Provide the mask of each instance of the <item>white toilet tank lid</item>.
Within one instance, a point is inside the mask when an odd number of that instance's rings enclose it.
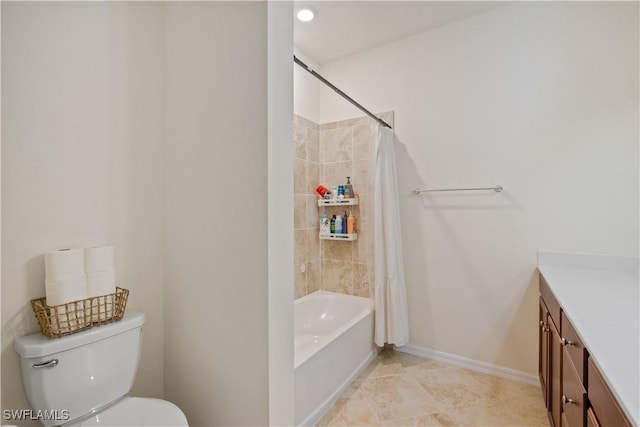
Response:
[[[98,341],[129,330],[141,327],[144,323],[145,319],[145,314],[141,312],[127,310],[121,320],[73,334],[64,337],[51,339],[40,333],[33,334],[17,338],[14,343],[14,350],[24,358],[34,358],[47,356],[88,344],[92,342]]]

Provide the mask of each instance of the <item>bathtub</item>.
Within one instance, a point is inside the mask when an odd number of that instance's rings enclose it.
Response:
[[[372,361],[376,354],[376,348],[373,342],[373,305],[370,299],[323,291],[318,291],[294,301],[294,349],[295,385],[295,425],[314,425],[346,389],[351,381]]]

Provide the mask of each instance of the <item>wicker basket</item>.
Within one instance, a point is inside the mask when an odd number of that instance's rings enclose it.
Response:
[[[129,294],[127,289],[116,287],[116,293],[79,300],[60,305],[50,306],[46,305],[46,298],[35,299],[30,301],[42,333],[50,338],[57,338],[79,332],[88,329],[121,320],[124,314]]]

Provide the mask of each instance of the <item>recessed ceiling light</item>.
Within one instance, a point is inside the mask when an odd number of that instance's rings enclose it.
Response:
[[[304,6],[300,8],[299,8],[296,14],[298,20],[302,21],[303,22],[308,22],[314,19],[316,13],[315,9],[310,6]]]

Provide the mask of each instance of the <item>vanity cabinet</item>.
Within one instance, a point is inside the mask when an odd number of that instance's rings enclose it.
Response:
[[[541,275],[540,279],[539,320],[540,327],[539,340],[539,375],[545,403],[547,409],[551,427],[560,427],[561,423],[562,386],[562,342],[560,334],[560,307]]]
[[[546,405],[548,406],[549,394],[549,363],[550,359],[549,354],[549,324],[550,320],[548,311],[541,297],[539,300],[539,357],[538,372],[544,400]]]
[[[621,408],[605,381],[599,369],[592,360],[588,360],[587,365],[587,375],[589,382],[588,387],[589,391],[588,393],[591,406],[591,425],[604,427],[608,426],[623,427],[629,427],[632,425],[627,418]]]
[[[544,276],[540,275],[539,323],[540,327],[539,338],[539,373],[542,390],[552,427],[631,427],[632,425],[621,408],[581,339],[579,334],[569,318],[572,313],[565,313],[560,304],[553,294]]]
[[[562,372],[562,425],[566,427],[584,427],[586,415],[586,403],[587,405],[586,391],[585,372],[587,353],[580,339],[570,321],[564,313],[561,313],[562,331],[561,344],[563,348],[562,353],[562,361],[563,367]]]

